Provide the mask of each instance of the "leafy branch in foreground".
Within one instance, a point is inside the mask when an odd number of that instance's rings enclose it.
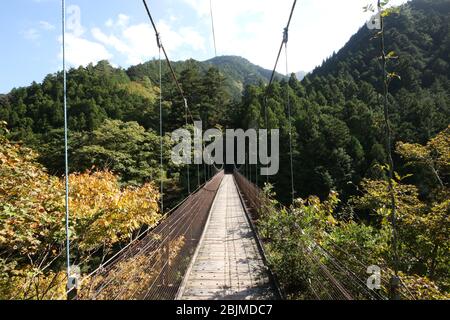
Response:
[[[62,180],[48,174],[42,166],[36,163],[37,154],[21,145],[10,143],[4,136],[0,135],[0,229],[0,299],[48,299],[54,296],[60,296],[65,289],[64,260],[64,189]],[[159,193],[151,183],[138,187],[120,188],[118,177],[107,171],[70,175],[71,191],[70,197],[71,207],[71,238],[74,255],[72,259],[75,264],[81,263],[86,272],[95,267],[120,244],[129,241],[135,232],[144,226],[154,226],[161,218],[158,207]]]

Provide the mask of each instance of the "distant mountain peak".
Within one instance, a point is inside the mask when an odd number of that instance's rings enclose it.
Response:
[[[202,63],[216,67],[226,76],[228,83],[231,88],[233,97],[240,96],[244,87],[249,84],[268,83],[272,74],[272,70],[264,69],[263,67],[253,64],[247,59],[239,56],[231,55],[226,55],[224,56],[219,56],[205,61]],[[283,79],[284,75],[276,73],[276,78]]]

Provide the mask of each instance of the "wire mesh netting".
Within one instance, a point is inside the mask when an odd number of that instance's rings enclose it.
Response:
[[[243,197],[243,199],[247,207],[251,212],[253,218],[257,218],[259,210],[261,207],[261,191],[256,185],[251,182],[244,176],[240,173],[236,171],[234,174],[235,181]]]
[[[307,286],[301,296],[306,299],[329,300],[383,300],[387,299],[388,284],[385,277],[381,290],[372,290],[367,287],[367,266],[356,258],[356,263],[349,264],[349,258],[343,259],[335,254],[335,250],[332,252],[321,245],[305,234],[298,241],[298,246],[294,253],[301,263],[297,266],[306,279]],[[253,219],[257,220],[261,211],[265,206],[263,203],[264,199],[259,188],[238,172],[234,172],[235,180],[249,209],[252,213]],[[347,256],[348,254],[343,248],[337,248],[344,251]]]
[[[83,281],[77,293],[77,299],[85,300],[171,300],[175,298],[202,234],[213,202],[222,180],[224,173],[220,172],[170,214],[154,229],[146,233],[142,238],[99,269]]]

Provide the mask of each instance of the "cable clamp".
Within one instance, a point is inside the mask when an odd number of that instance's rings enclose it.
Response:
[[[156,33],[156,38],[158,47],[161,48],[162,48],[162,44],[160,34],[158,33]]]
[[[286,43],[284,44],[288,43],[289,37],[288,32],[289,32],[288,28],[286,28],[284,29],[283,38],[283,43]]]

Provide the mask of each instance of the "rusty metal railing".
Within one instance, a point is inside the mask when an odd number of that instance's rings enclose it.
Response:
[[[367,299],[371,300],[380,299],[384,299],[383,295],[368,289],[363,281],[356,274],[324,248],[312,239],[309,239],[303,243],[303,247],[298,254],[302,256],[302,264],[306,267],[308,275],[309,293],[303,293],[303,296],[308,299],[329,300],[335,299],[340,300]],[[267,256],[265,250],[265,242],[260,239],[258,231],[254,224],[260,217],[261,210],[269,210],[270,205],[265,202],[269,200],[262,193],[261,189],[250,181],[244,176],[236,171],[234,175],[235,180],[241,195],[242,201],[248,213],[251,225],[255,233],[264,258],[267,263]],[[286,297],[283,287],[278,280],[276,273],[272,273],[271,276],[273,282],[280,292],[281,297]],[[265,241],[270,241],[270,239],[265,239]]]
[[[98,300],[171,300],[175,298],[191,259],[201,236],[213,202],[222,180],[224,173],[220,172],[169,215],[154,229],[145,234],[142,238],[88,277],[84,279],[77,293],[77,299]]]
[[[263,242],[259,236],[255,223],[258,218],[259,213],[261,209],[261,190],[257,186],[250,182],[247,178],[237,171],[233,173],[235,183],[236,183],[241,201],[248,219],[249,223],[257,241],[258,248],[266,266],[269,265]],[[272,286],[275,290],[278,299],[284,299],[285,295],[275,274],[268,267],[269,278]]]

